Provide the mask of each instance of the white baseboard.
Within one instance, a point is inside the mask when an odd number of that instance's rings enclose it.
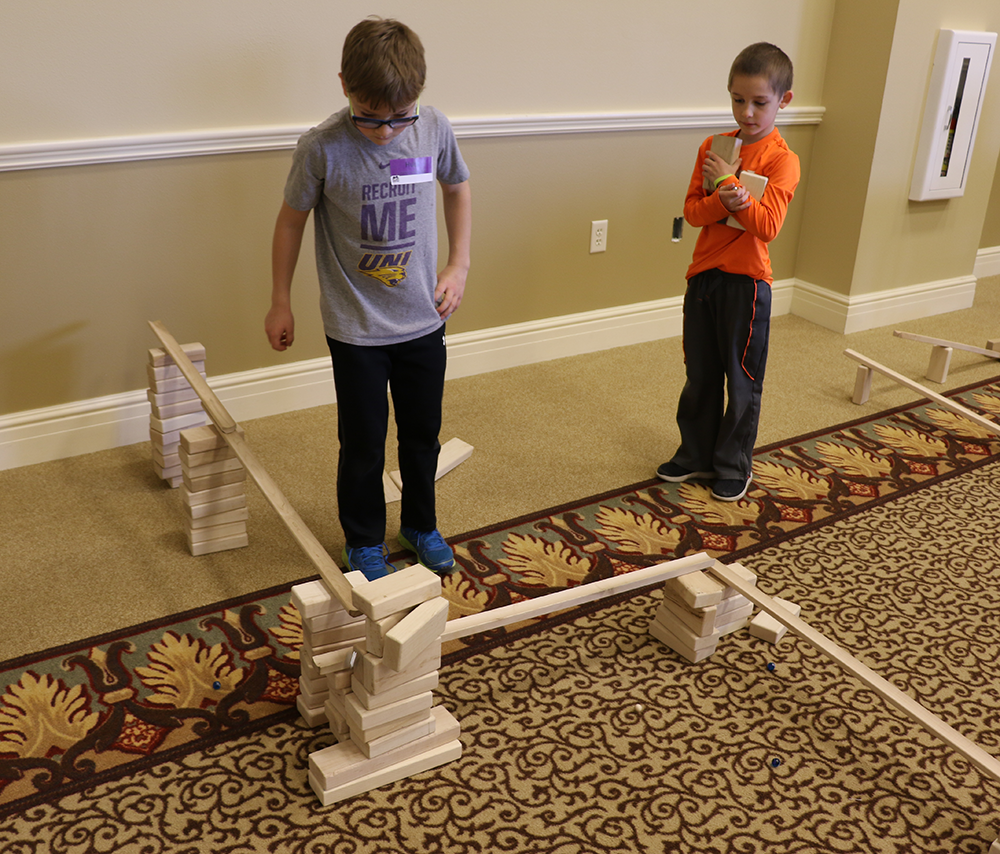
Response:
[[[683,296],[448,336],[448,380],[564,357],[681,335]],[[149,406],[144,389],[126,393],[0,417],[0,470],[148,441]],[[791,279],[774,282],[772,300],[772,316],[794,313],[829,329],[851,331],[970,306],[976,280],[970,278],[934,283],[850,300],[819,287]],[[237,422],[335,402],[330,361],[325,357],[287,365],[208,378],[210,384]]]
[[[968,276],[925,283],[897,289],[881,291],[855,297],[848,297],[818,286],[798,280],[794,283],[791,313],[836,332],[847,334],[972,307],[976,285],[976,276]]]
[[[978,250],[974,270],[974,274],[976,278],[983,278],[993,276],[1000,275],[1000,246],[994,246],[985,248]]]

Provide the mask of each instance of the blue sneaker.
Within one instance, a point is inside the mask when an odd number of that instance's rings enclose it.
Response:
[[[408,527],[402,527],[397,538],[399,542],[403,547],[416,554],[419,562],[428,569],[440,574],[447,574],[456,569],[453,552],[436,529],[428,532],[420,532]]]
[[[345,545],[342,554],[343,561],[347,571],[361,571],[369,581],[384,577],[394,571],[393,566],[386,561],[387,550],[386,543],[380,545],[364,547],[350,548]]]

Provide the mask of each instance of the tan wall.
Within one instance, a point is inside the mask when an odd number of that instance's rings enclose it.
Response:
[[[986,249],[1000,246],[1000,162],[999,160],[995,171],[991,194],[988,203],[983,227],[979,244],[979,249]],[[994,81],[993,86],[1000,88]]]
[[[982,239],[1000,147],[1000,92],[996,65],[987,92],[965,194],[957,199],[910,203],[908,196],[930,74],[939,28],[997,32],[1000,27],[1000,6],[993,0],[956,0],[945,5],[935,0],[904,0],[876,5],[864,0],[842,0],[836,4],[824,94],[827,113],[817,135],[796,274],[801,279],[851,297],[971,275]]]

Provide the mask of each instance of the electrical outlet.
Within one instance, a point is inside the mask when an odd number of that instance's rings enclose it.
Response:
[[[606,251],[607,242],[608,220],[601,220],[592,222],[590,245],[590,253],[592,254]]]

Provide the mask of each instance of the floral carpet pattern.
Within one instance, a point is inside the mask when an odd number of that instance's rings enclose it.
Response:
[[[852,765],[853,786],[866,800],[854,806],[842,788],[823,793],[822,778],[851,757],[884,769],[877,738],[898,735],[906,725],[880,711],[875,733],[858,731],[879,703],[865,690],[814,684],[793,703],[836,747],[813,766],[774,771],[767,763],[774,746],[797,736],[755,731],[748,709],[762,699],[758,663],[735,649],[721,666],[688,671],[686,686],[658,687],[639,672],[651,662],[643,628],[649,611],[606,603],[519,627],[509,627],[452,643],[445,665],[464,664],[442,679],[441,701],[460,712],[467,752],[506,750],[519,774],[500,772],[498,764],[473,766],[483,779],[454,780],[461,770],[440,770],[451,835],[424,827],[428,850],[460,850],[492,790],[520,790],[514,800],[539,806],[535,839],[548,838],[544,848],[525,847],[513,806],[496,803],[481,815],[511,828],[494,837],[495,851],[715,850],[711,827],[732,820],[709,814],[703,798],[734,783],[720,768],[733,761],[741,775],[773,790],[780,820],[801,822],[816,804],[790,807],[796,786],[812,786],[846,810],[866,812],[865,849],[847,825],[827,827],[823,847],[785,844],[782,850],[907,850],[884,841],[919,799],[944,799],[924,830],[939,841],[918,850],[976,851],[990,802],[939,791],[969,783],[969,768],[944,750],[930,753],[923,770],[893,759],[892,804],[877,801],[880,782]],[[127,790],[133,775],[201,768],[231,754],[249,780],[265,775],[275,756],[255,757],[259,736],[289,745],[290,762],[329,742],[328,735],[300,729],[295,708],[301,626],[286,586],[0,665],[0,843],[9,842],[2,818],[28,819],[51,802],[84,803],[84,790]],[[837,579],[829,556],[867,550],[871,561],[887,546],[877,524],[880,510],[909,495],[963,496],[934,490],[1000,460],[1000,438],[931,403],[885,413],[757,451],[748,497],[732,505],[714,502],[704,484],[646,482],[453,539],[461,569],[444,584],[453,619],[698,551],[745,563],[764,554],[780,563],[783,548],[815,532],[827,536],[812,560],[823,578]],[[862,603],[840,612],[840,643],[881,655],[869,634],[879,628],[903,633],[916,649],[891,678],[919,689],[940,682],[940,665],[918,640],[932,628],[948,631],[965,615],[968,633],[946,648],[959,676],[949,698],[967,720],[992,721],[993,737],[970,726],[969,734],[995,755],[997,719],[978,666],[999,640],[982,601],[957,602],[948,622],[921,622],[932,605],[933,572],[902,592],[914,613],[887,626]],[[723,751],[716,772],[694,762],[668,804],[659,788],[631,785],[625,801],[616,800],[615,779],[641,779],[644,760],[676,738],[697,752]],[[1000,418],[1000,380],[952,393],[959,402],[989,417]],[[372,793],[376,805],[396,796],[419,818],[442,810],[432,795],[404,782],[395,796]],[[714,704],[713,714],[689,721],[661,710],[691,705],[694,690]],[[589,619],[588,644],[538,651]],[[791,598],[806,602],[810,588],[805,578],[778,574]],[[643,666],[629,679],[614,650],[640,652]],[[859,514],[875,522],[851,529],[857,543],[829,533]],[[573,815],[562,831],[543,829],[546,804],[553,814]],[[685,841],[676,849],[660,848],[657,834],[669,826]],[[605,815],[593,807],[604,800],[645,814]],[[747,838],[788,838],[788,828],[754,828]],[[816,654],[799,644],[783,655],[787,662],[807,662]],[[919,733],[904,738],[912,755],[933,741]],[[388,849],[407,837],[399,827],[379,837]],[[790,699],[769,695],[768,706],[787,717]],[[732,790],[733,814],[748,822],[738,786]],[[757,850],[729,834],[721,850]],[[820,702],[832,691],[841,691],[834,714]],[[573,723],[555,698],[573,696]],[[906,523],[917,531],[933,500]],[[975,575],[970,561],[947,570]],[[277,814],[281,797],[261,794]],[[594,742],[608,746],[605,754],[583,749]],[[989,521],[976,535],[988,538],[995,525]],[[629,686],[624,706],[614,685]],[[490,695],[484,711],[469,704]],[[226,800],[208,786],[204,798]],[[517,744],[516,732],[538,734]],[[316,850],[387,850],[343,847]],[[652,670],[662,666],[660,649]]]

